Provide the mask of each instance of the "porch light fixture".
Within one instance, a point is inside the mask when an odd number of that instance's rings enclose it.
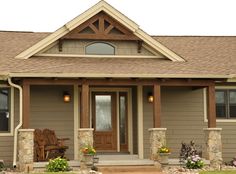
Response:
[[[66,103],[70,102],[70,98],[71,100],[70,95],[68,92],[64,92],[63,95],[63,99],[65,103]]]
[[[149,103],[153,103],[154,97],[152,93],[150,91],[148,94],[148,101]]]

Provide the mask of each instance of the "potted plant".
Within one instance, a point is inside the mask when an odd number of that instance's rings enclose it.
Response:
[[[162,146],[162,147],[158,149],[158,153],[160,162],[162,164],[168,164],[169,162],[169,156],[171,153],[170,154],[170,149],[165,146]]]
[[[96,150],[91,146],[86,146],[82,148],[81,151],[81,152],[83,156],[82,161],[86,163],[84,164],[88,165],[86,166],[93,165],[94,154],[95,156],[96,154]]]

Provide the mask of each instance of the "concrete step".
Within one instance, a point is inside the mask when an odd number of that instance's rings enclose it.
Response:
[[[161,169],[155,166],[98,166],[98,171],[103,173],[104,174],[110,174],[127,173],[145,173],[149,174],[153,173],[158,174],[159,171],[161,174]]]

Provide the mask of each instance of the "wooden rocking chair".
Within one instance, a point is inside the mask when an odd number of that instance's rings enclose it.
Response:
[[[40,129],[35,129],[34,134],[34,161],[38,162],[39,161],[44,161],[45,159],[45,150],[44,152],[45,144],[46,144],[45,139],[43,133]]]
[[[69,140],[69,138],[62,138],[60,139],[56,137],[55,131],[49,129],[45,129],[44,128],[43,133],[45,140],[45,149],[44,147],[45,154],[45,158],[46,160],[51,159],[58,157],[64,157],[66,149],[68,149],[68,146],[65,146],[65,140]]]
[[[55,131],[47,129],[45,129],[42,131],[39,129],[35,129],[34,136],[34,161],[44,161],[58,157],[64,157],[66,149],[68,149],[68,146],[65,146],[64,143],[65,140],[69,140],[69,138],[58,139],[55,134]]]

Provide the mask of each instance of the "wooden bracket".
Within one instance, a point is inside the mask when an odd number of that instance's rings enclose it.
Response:
[[[139,40],[138,39],[137,46],[137,52],[140,53],[141,53],[143,41]]]
[[[63,40],[59,39],[58,48],[59,52],[62,52],[63,50]]]

